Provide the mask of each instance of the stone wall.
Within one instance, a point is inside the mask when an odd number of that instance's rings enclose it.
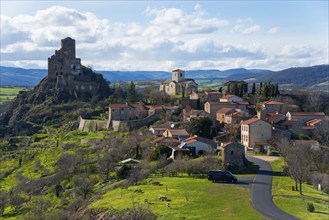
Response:
[[[111,124],[114,131],[118,131],[122,132],[127,131],[141,127],[149,125],[156,120],[158,120],[160,117],[160,113],[153,111],[152,111],[148,117],[141,119],[125,121],[122,121],[112,120]]]
[[[92,131],[96,131],[101,130],[108,129],[108,126],[109,124],[107,120],[106,121],[98,120],[87,120],[80,117],[79,120],[79,130],[88,132]]]

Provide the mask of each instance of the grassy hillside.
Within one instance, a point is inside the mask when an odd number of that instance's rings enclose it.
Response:
[[[249,190],[232,184],[227,184],[213,183],[205,179],[200,179],[189,177],[156,177],[146,179],[141,185],[120,189],[122,188],[106,192],[101,198],[90,205],[91,208],[108,208],[123,209],[135,206],[145,206],[150,208],[158,217],[158,219],[247,219],[261,219],[263,216],[254,210],[250,202],[250,194]],[[165,196],[172,201],[168,202],[158,200],[160,196]],[[151,185],[154,180],[160,182],[160,186]],[[171,207],[166,207],[168,203]]]
[[[329,198],[327,194],[323,192],[316,190],[314,187],[307,184],[303,184],[303,194],[305,195],[300,195],[298,191],[292,191],[291,187],[295,185],[295,181],[288,176],[274,176],[272,189],[273,199],[274,203],[281,209],[288,213],[301,219],[329,219]],[[284,164],[284,160],[280,159],[275,161],[271,164],[274,172],[282,172]],[[307,204],[312,202],[315,207],[315,212],[307,212]]]

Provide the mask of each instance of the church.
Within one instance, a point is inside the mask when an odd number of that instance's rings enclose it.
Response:
[[[185,71],[180,69],[177,69],[172,71],[172,79],[163,81],[160,86],[160,92],[163,92],[169,95],[181,95],[184,97],[193,92],[197,92],[198,88],[198,84],[193,80],[195,79],[185,79]]]

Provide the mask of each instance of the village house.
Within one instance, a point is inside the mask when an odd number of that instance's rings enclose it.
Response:
[[[315,119],[324,119],[326,116],[324,112],[287,112],[286,114],[287,120],[294,120],[299,121],[303,123],[305,123],[310,120]]]
[[[177,69],[172,71],[172,79],[163,81],[160,86],[160,91],[165,93],[169,95],[182,95],[184,96],[193,92],[196,92],[198,89],[198,84],[193,80],[195,79],[185,79],[185,71],[180,69]]]
[[[210,119],[210,114],[202,110],[198,110],[185,108],[184,110],[183,108],[183,120],[186,121],[191,121],[192,118],[198,118],[209,117]]]
[[[286,120],[286,116],[284,114],[280,114],[268,113],[266,118],[264,120],[268,122],[273,125],[275,125]]]
[[[221,144],[222,158],[222,162],[224,166],[230,166],[235,168],[236,169],[242,170],[246,167],[245,162],[246,158],[245,157],[245,146],[237,142],[230,142],[222,145]]]
[[[217,146],[217,144],[213,141],[212,140],[195,135],[193,136],[188,138],[181,142],[181,143],[178,147],[181,149],[188,149],[189,151],[189,156],[194,157],[200,156],[201,155],[205,153],[209,154],[214,153],[215,150]]]
[[[220,98],[224,95],[221,92],[217,91],[205,91],[204,93],[206,97],[207,101],[216,101],[220,100]]]
[[[261,105],[262,108],[265,109],[266,113],[286,113],[287,107],[288,106],[284,103],[275,101],[264,101],[266,102],[262,102]]]
[[[221,109],[217,111],[216,115],[216,119],[219,123],[234,124],[239,124],[241,121],[243,117],[243,115],[241,112],[241,110],[237,110],[229,108],[221,108]]]
[[[217,115],[217,111],[223,108],[239,109],[240,110],[244,112],[247,112],[247,106],[250,104],[246,102],[206,102],[204,106],[204,108],[205,112],[209,113],[212,119],[216,120]]]
[[[127,103],[111,103],[109,106],[109,121],[113,120],[124,121],[139,119],[144,118],[148,116],[148,110],[149,110],[144,104],[140,103],[129,104]]]
[[[251,150],[260,151],[264,150],[262,148],[267,145],[267,141],[272,138],[272,128],[271,124],[263,120],[256,118],[252,118],[250,119],[242,122],[241,125],[241,142],[246,148],[246,150]]]
[[[174,127],[177,126],[177,123],[173,122],[167,122],[163,124],[151,125],[149,129],[150,132],[155,135],[162,136],[164,132],[168,129],[172,128],[176,128]]]
[[[301,132],[302,128],[302,123],[300,121],[292,120],[286,120],[278,123],[279,128],[281,128],[289,131],[295,134],[297,134]]]
[[[170,137],[166,137],[162,136],[160,137],[153,139],[155,140],[150,141],[152,147],[155,148],[161,145],[163,145],[169,147],[177,147],[180,143],[180,141],[178,139]]]
[[[189,135],[187,131],[185,129],[181,129],[177,128],[178,129],[167,129],[163,134],[164,137],[170,137],[175,138],[181,141],[184,140],[189,137]]]
[[[243,99],[235,95],[226,95],[220,98],[220,102],[243,102]]]

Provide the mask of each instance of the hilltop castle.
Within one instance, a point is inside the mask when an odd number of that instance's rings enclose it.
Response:
[[[184,96],[193,92],[196,92],[198,89],[198,84],[193,80],[195,79],[185,79],[185,71],[180,69],[177,69],[172,71],[172,80],[167,80],[163,81],[161,85],[159,90],[169,95],[178,95],[180,94]]]
[[[61,46],[60,50],[56,50],[54,55],[48,58],[48,82],[57,90],[68,92],[70,96],[74,96],[76,98],[83,96],[91,97],[97,95],[105,95],[109,89],[107,84],[102,75],[94,73],[91,69],[81,65],[81,59],[76,57],[75,40],[69,37],[61,40]]]

